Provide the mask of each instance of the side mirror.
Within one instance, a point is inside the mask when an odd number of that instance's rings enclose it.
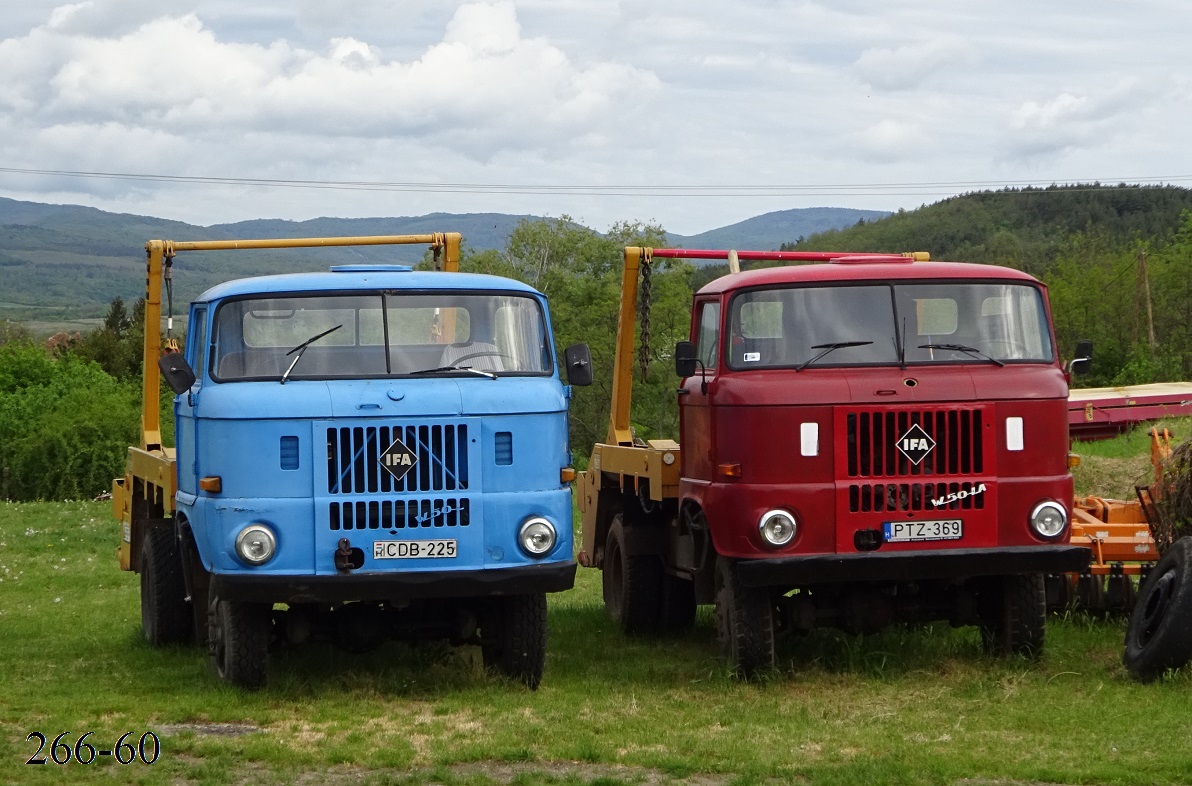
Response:
[[[676,344],[674,357],[675,359],[675,370],[677,375],[684,378],[693,376],[696,372],[698,361],[695,344],[689,341],[681,341]]]
[[[1076,347],[1075,357],[1069,361],[1068,370],[1070,374],[1081,375],[1088,373],[1091,369],[1091,365],[1093,353],[1093,342],[1090,340],[1079,340]]]
[[[564,352],[564,369],[568,384],[575,386],[587,386],[592,384],[593,376],[591,358],[589,346],[585,343],[579,343],[566,348]]]
[[[183,355],[178,352],[169,352],[158,359],[158,367],[169,388],[176,394],[187,392],[196,381],[196,376]]]
[[[695,343],[688,341],[681,341],[676,343],[675,352],[675,369],[677,375],[684,378],[694,376],[698,368],[701,378],[701,394],[707,394],[708,386],[706,375],[706,367],[697,357]]]

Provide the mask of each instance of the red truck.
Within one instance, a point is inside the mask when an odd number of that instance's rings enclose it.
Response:
[[[1084,357],[1062,366],[1053,335],[1046,287],[1027,274],[998,266],[925,261],[925,256],[627,248],[609,432],[579,480],[582,527],[581,566],[602,568],[605,607],[627,633],[690,628],[697,604],[715,604],[721,640],[731,668],[746,679],[774,665],[776,635],[826,625],[866,634],[897,621],[935,621],[978,626],[988,652],[1039,655],[1045,642],[1045,575],[1082,571],[1089,563],[1089,549],[1069,544],[1073,483],[1068,464],[1067,376],[1088,362]],[[638,277],[659,257],[819,262],[730,273],[701,288],[693,298],[690,340],[675,346],[681,441],[635,439],[628,419]]]

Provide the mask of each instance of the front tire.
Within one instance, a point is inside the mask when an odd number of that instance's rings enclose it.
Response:
[[[723,557],[718,557],[716,565],[716,607],[719,635],[723,651],[734,674],[742,680],[750,680],[774,668],[776,660],[774,638],[774,609],[767,589],[742,586],[737,577],[733,563]]]
[[[1014,654],[1036,659],[1043,653],[1046,622],[1046,593],[1042,575],[1037,574],[1003,576],[991,587],[987,596],[987,605],[980,628],[984,648],[988,654],[998,655]]]
[[[172,527],[159,525],[146,528],[142,542],[140,582],[141,586],[141,619],[144,638],[152,645],[157,646],[186,642],[192,638],[192,604],[187,600],[181,557]]]
[[[501,597],[494,600],[494,607],[488,615],[487,630],[482,629],[482,658],[485,665],[523,683],[532,690],[539,686],[544,671],[547,636],[547,603],[545,593],[538,593]]]
[[[212,594],[209,609],[208,641],[213,670],[222,681],[242,689],[255,690],[264,687],[267,677],[268,648],[271,631],[271,607],[267,604],[223,600]]]
[[[1136,679],[1146,682],[1159,678],[1167,669],[1182,667],[1192,658],[1192,537],[1182,537],[1167,547],[1141,588],[1127,627],[1123,657],[1124,665]]]

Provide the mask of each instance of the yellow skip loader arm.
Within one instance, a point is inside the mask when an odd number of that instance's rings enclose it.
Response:
[[[157,363],[163,352],[161,332],[162,297],[167,281],[171,279],[173,259],[178,252],[193,251],[427,244],[432,249],[436,270],[458,271],[462,236],[458,233],[431,233],[414,235],[405,235],[205,241],[150,240],[145,246],[147,257],[145,312],[143,354],[141,434],[140,444],[130,446],[125,477],[113,479],[112,508],[114,517],[122,523],[118,556],[121,570],[139,570],[133,555],[140,555],[140,541],[147,522],[172,518],[177,484],[177,473],[174,449],[162,445],[160,418],[160,371]],[[164,351],[178,351],[172,342]]]
[[[629,247],[624,250],[622,282],[613,370],[609,428],[606,442],[594,444],[588,468],[577,476],[578,503],[581,513],[581,549],[576,559],[585,567],[601,566],[604,539],[611,521],[618,509],[620,494],[631,492],[645,496],[656,502],[678,498],[680,445],[672,440],[650,440],[647,444],[635,439],[630,422],[632,395],[632,368],[634,349],[639,275],[652,264],[653,248]]]

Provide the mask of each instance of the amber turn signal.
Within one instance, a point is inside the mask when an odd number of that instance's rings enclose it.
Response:
[[[718,464],[718,473],[724,477],[737,478],[741,477],[741,465],[737,463]]]
[[[208,476],[200,479],[198,485],[201,490],[214,494],[221,493],[222,489],[222,481],[220,476]]]
[[[574,468],[569,467],[565,467],[560,469],[560,483],[568,483],[574,481],[576,477],[576,472]]]

